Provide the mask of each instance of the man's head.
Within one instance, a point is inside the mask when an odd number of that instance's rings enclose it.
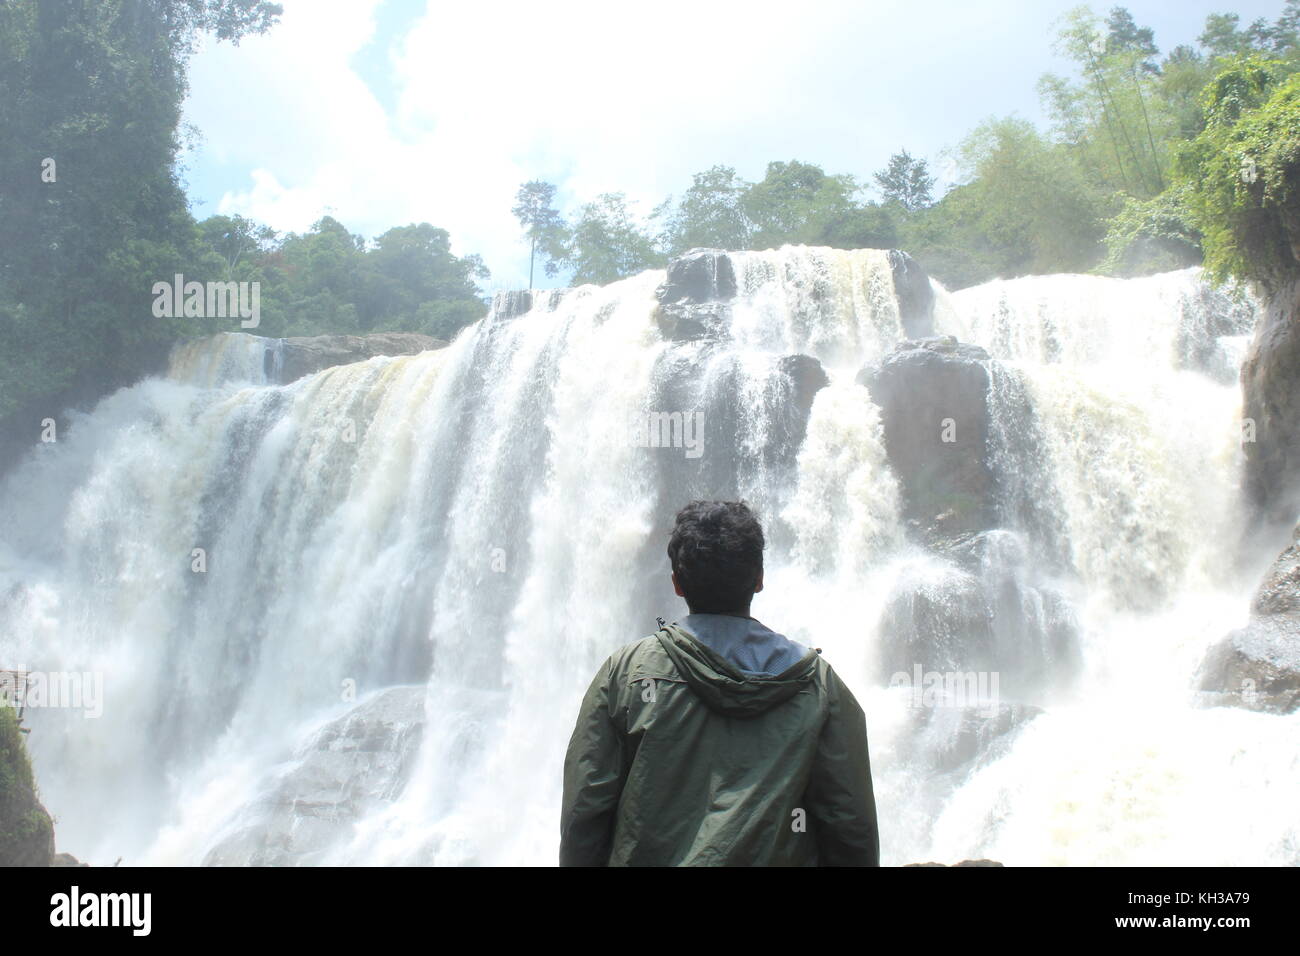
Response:
[[[758,519],[744,502],[696,501],[690,503],[678,512],[668,548],[676,593],[685,598],[690,613],[748,613],[754,592],[762,590],[764,535]]]

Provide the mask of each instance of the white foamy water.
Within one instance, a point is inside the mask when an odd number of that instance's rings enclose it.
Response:
[[[526,316],[484,319],[443,350],[328,369],[285,386],[266,385],[275,345],[239,333],[194,343],[174,356],[170,374],[118,392],[8,474],[0,501],[0,666],[103,672],[104,716],[92,721],[68,711],[28,711],[37,775],[62,848],[95,862],[550,864],[556,859],[561,764],[581,694],[605,654],[685,612],[667,581],[666,542],[674,510],[690,497],[744,495],[761,509],[769,535],[767,583],[753,614],[793,638],[822,648],[866,706],[886,863],[989,855],[1010,864],[1300,863],[1293,795],[1300,790],[1299,719],[1193,706],[1192,677],[1206,647],[1244,620],[1253,579],[1231,572],[1239,525],[1238,390],[1230,373],[1249,328],[1249,309],[1207,291],[1193,270],[1132,281],[1055,275],[938,294],[937,330],[983,346],[1003,365],[994,386],[1033,406],[1034,455],[1017,458],[1019,494],[1031,495],[1053,536],[1015,527],[1006,536],[1031,603],[1059,594],[1077,625],[1079,672],[1059,689],[1030,694],[1036,710],[965,761],[943,763],[955,737],[938,718],[918,734],[906,692],[882,686],[886,607],[918,586],[939,597],[976,579],[909,541],[876,407],[854,374],[890,350],[903,332],[884,252],[795,249],[735,255],[739,291],[728,340],[716,344],[664,342],[652,317],[662,272],[541,297]],[[818,357],[832,380],[815,399],[800,449],[786,448],[788,391],[777,362],[794,352]],[[703,415],[704,455],[636,446],[626,426],[637,414],[694,409]]]

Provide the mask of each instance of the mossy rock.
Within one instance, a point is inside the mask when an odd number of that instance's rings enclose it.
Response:
[[[0,705],[0,866],[49,866],[53,860],[54,848],[53,821],[37,797],[30,763],[14,710],[8,706]]]

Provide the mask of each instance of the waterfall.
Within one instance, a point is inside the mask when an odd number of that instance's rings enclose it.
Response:
[[[825,652],[867,712],[885,863],[991,855],[1008,863],[1300,863],[1300,836],[1289,798],[1300,789],[1295,716],[1196,707],[1191,680],[1205,648],[1245,618],[1252,581],[1233,570],[1240,522],[1237,365],[1254,316],[1249,301],[1210,290],[1193,270],[1132,281],[1061,275],[999,282],[951,294],[936,287],[935,330],[988,350],[990,457],[998,477],[998,527],[948,553],[922,543],[905,521],[905,487],[891,467],[880,409],[856,376],[904,337],[886,252],[790,248],[732,255],[737,288],[722,335],[674,341],[655,325],[660,270],[610,284],[506,299],[442,350],[347,364],[279,385],[278,342],[233,332],[179,348],[166,375],[115,393],[10,470],[0,496],[0,667],[103,674],[103,716],[53,708],[28,710],[35,770],[63,847],[94,863],[551,864],[556,859],[561,763],[581,695],[605,655],[685,612],[667,580],[666,542],[674,511],[690,497],[744,497],[759,509],[769,535],[766,586],[752,613],[773,628]],[[1003,701],[987,713],[945,707],[919,718],[912,691],[889,680],[937,616],[950,623],[939,649],[1003,672]]]

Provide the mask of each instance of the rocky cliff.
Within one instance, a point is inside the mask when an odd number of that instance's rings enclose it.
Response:
[[[1246,488],[1253,504],[1267,520],[1291,523],[1300,511],[1300,278],[1265,297],[1266,307],[1241,370],[1243,394],[1243,414],[1247,424],[1243,445],[1246,461]],[[1254,434],[1248,432],[1253,422]]]

